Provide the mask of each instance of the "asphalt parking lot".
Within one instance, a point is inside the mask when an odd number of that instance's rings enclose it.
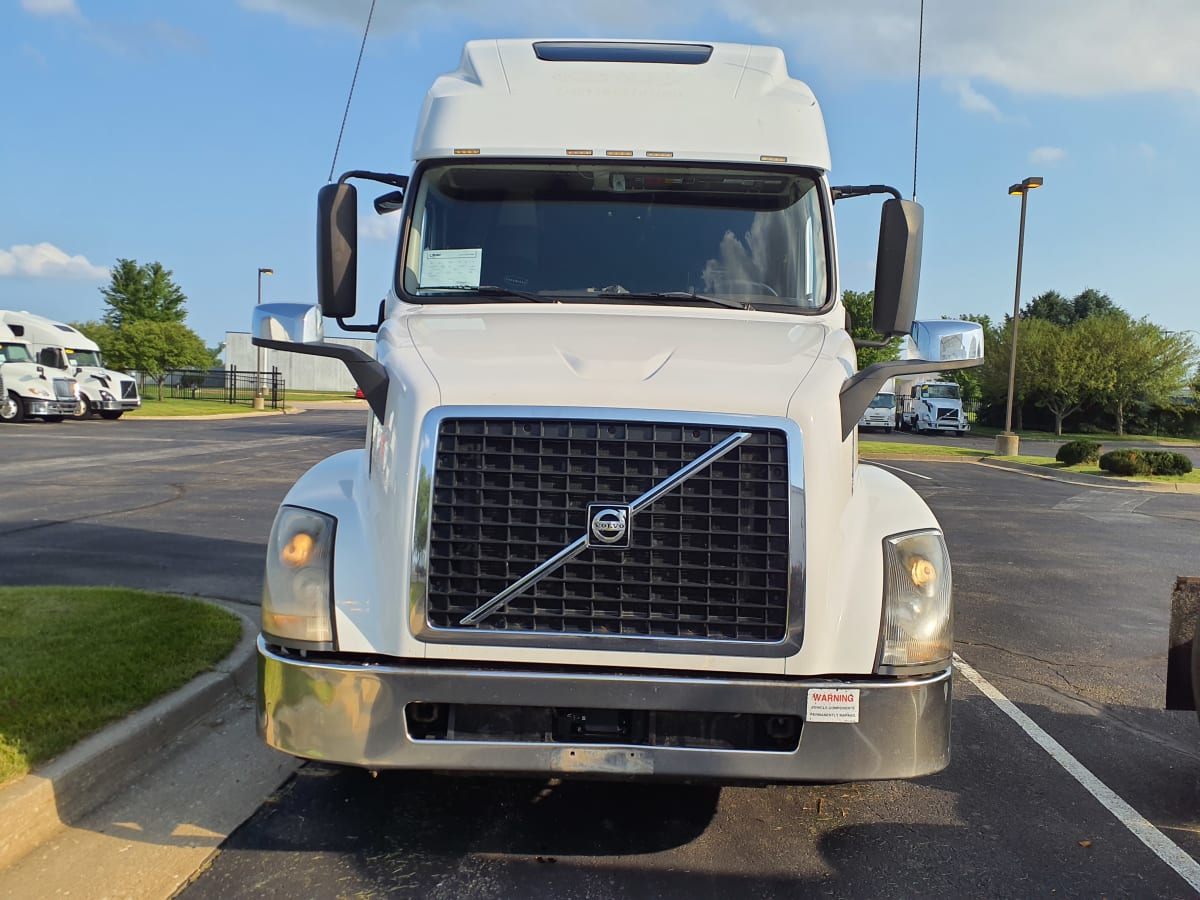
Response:
[[[1091,896],[1192,897],[1200,879],[1200,727],[1194,714],[1161,710],[1170,588],[1176,575],[1200,575],[1200,496],[1136,493],[1058,483],[972,464],[903,460],[888,465],[927,499],[945,528],[955,566],[957,651],[963,662],[955,685],[954,758],[944,773],[913,781],[824,786],[725,787],[540,781],[361,772],[308,764],[237,831],[183,897],[364,896],[724,897],[739,890],[757,896]],[[326,455],[362,445],[363,411],[316,411],[297,416],[194,422],[33,423],[0,429],[7,501],[0,513],[3,583],[105,583],[227,598],[251,606],[257,602],[264,544],[276,506],[298,474]]]

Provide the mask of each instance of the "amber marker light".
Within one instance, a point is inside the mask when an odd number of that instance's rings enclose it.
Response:
[[[760,161],[764,162],[785,163],[788,161],[786,156],[760,155]]]
[[[593,151],[589,149],[568,149],[565,151],[567,156],[593,156]]]
[[[480,155],[480,149],[476,148],[457,148],[453,151],[455,155]]]
[[[311,560],[315,543],[312,537],[302,532],[293,536],[281,551],[281,561],[288,566],[295,568],[303,567]]]

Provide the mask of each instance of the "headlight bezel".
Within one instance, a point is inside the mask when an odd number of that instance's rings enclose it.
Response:
[[[289,504],[279,506],[270,534],[262,588],[261,629],[266,640],[290,648],[319,651],[335,650],[337,638],[334,610],[334,553],[337,524],[336,517],[315,509]],[[285,553],[295,556],[296,538],[303,535],[310,541],[303,563],[285,559]],[[300,588],[316,589],[317,596],[302,597]]]
[[[883,590],[875,670],[878,675],[910,676],[944,671],[952,662],[954,611],[951,565],[943,533],[938,529],[925,528],[889,535],[882,541]],[[924,586],[918,584],[914,572],[927,579],[931,568],[934,578]]]

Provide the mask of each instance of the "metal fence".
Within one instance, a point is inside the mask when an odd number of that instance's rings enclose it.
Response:
[[[278,409],[285,405],[286,393],[285,380],[277,367],[268,371],[240,371],[233,367],[225,369],[184,369],[168,370],[163,377],[163,398],[221,402],[254,406],[255,398],[261,395],[267,408]],[[157,380],[143,374],[140,379],[141,394],[156,396],[158,388]]]

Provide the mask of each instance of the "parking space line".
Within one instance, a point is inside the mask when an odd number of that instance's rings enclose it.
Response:
[[[863,461],[864,464],[871,465],[909,475],[918,478],[926,480],[933,480],[931,476],[926,476],[897,467],[888,465],[877,461]]]
[[[995,687],[955,653],[953,659],[960,672],[1075,779],[1137,838],[1178,874],[1195,890],[1200,891],[1200,865],[1190,856],[1106,785]]]

